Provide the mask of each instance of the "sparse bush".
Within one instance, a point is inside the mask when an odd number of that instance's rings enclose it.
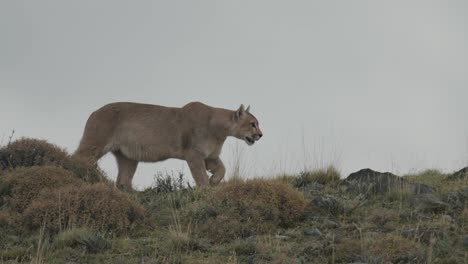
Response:
[[[300,220],[303,214],[305,206],[303,195],[298,191],[283,182],[262,180],[252,180],[244,182],[233,182],[219,187],[215,189],[206,202],[212,205],[210,206],[202,205],[190,214],[198,217],[195,219],[199,225],[199,231],[204,235],[216,241],[228,241],[240,237],[246,237],[254,234],[271,232],[275,230],[279,227],[288,227]],[[208,212],[210,215],[204,215],[197,210],[199,209],[203,212]]]
[[[32,203],[25,211],[25,216],[30,227],[37,228],[43,223],[47,223],[47,229],[52,232],[56,232],[68,228],[86,226],[94,230],[121,233],[127,231],[136,222],[142,219],[144,215],[144,209],[134,202],[130,198],[127,194],[123,193],[111,186],[101,183],[91,185],[71,186],[63,187],[53,191],[44,192],[36,199]]]
[[[183,173],[179,173],[177,177],[175,177],[171,174],[168,173],[164,174],[160,172],[158,172],[155,176],[152,191],[158,193],[170,193],[182,190],[191,189],[193,189],[191,187],[186,181]]]
[[[32,166],[34,167],[23,168],[19,168],[7,173],[2,176],[2,187],[0,191],[0,195],[5,197],[5,202],[9,208],[20,213],[35,200],[42,190],[50,191],[57,188],[72,184],[75,186],[80,185],[82,182],[78,179],[70,172],[58,167],[50,166]]]
[[[312,183],[317,183],[325,185],[326,184],[330,184],[339,182],[341,178],[340,175],[339,171],[335,168],[331,166],[326,169],[321,169],[313,171],[308,171],[302,172],[296,180],[294,184],[295,187],[304,187]]]

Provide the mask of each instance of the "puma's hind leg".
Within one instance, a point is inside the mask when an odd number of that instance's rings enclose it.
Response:
[[[116,182],[117,187],[122,190],[132,190],[132,180],[136,170],[137,169],[138,161],[133,160],[128,158],[125,156],[119,151],[112,152],[116,158],[117,163],[118,167],[118,174]]]

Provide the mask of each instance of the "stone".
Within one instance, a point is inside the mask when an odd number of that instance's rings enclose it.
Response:
[[[324,226],[324,227],[332,229],[339,228],[340,226],[340,224],[338,223],[327,219],[326,221],[325,219]]]
[[[447,193],[445,196],[444,201],[449,204],[453,208],[451,209],[459,210],[463,210],[465,207],[465,205],[468,201],[468,187],[455,192],[453,192]]]
[[[322,234],[318,228],[312,228],[314,229],[310,229],[304,230],[304,235],[308,236],[317,237],[321,237],[322,235]]]
[[[436,213],[445,211],[449,208],[449,204],[446,203],[440,200],[439,198],[432,194],[419,194],[413,196],[410,201],[411,204],[417,211],[427,213]]]
[[[367,196],[387,193],[394,190],[400,190],[410,185],[406,180],[398,176],[388,172],[380,172],[369,169],[363,169],[359,171],[352,173],[344,180],[343,185],[347,186],[347,191],[357,193],[363,194]]]
[[[291,237],[284,235],[277,235],[274,237],[280,240],[287,240]]]
[[[464,247],[468,249],[468,235],[465,235],[463,239],[463,243]]]
[[[468,167],[466,167],[452,174],[447,177],[448,180],[458,180],[463,179],[468,177]]]
[[[413,190],[414,194],[421,194],[430,193],[434,193],[434,188],[428,185],[419,183],[413,183],[412,186],[413,186]]]
[[[336,198],[334,196],[328,195],[324,195],[322,196],[317,196],[312,199],[312,204],[316,207],[322,210],[327,211],[333,216],[337,216],[344,213],[344,207],[342,203]]]

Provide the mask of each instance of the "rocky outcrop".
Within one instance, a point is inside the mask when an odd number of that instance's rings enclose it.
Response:
[[[419,212],[428,213],[437,213],[445,211],[449,208],[449,204],[446,203],[442,201],[436,196],[433,194],[426,193],[424,194],[419,194],[412,196],[410,202],[411,206]]]
[[[367,196],[371,195],[387,193],[396,190],[400,190],[406,188],[410,185],[406,180],[398,176],[388,172],[380,172],[369,169],[363,169],[357,172],[352,173],[345,179],[343,184],[347,187],[347,191],[362,194]]]
[[[352,173],[343,181],[343,185],[345,185],[348,192],[369,196],[388,193],[393,191],[410,190],[415,194],[426,194],[433,193],[434,191],[433,187],[419,183],[412,183],[397,175],[387,172],[380,172],[369,169],[363,169],[359,171]]]
[[[447,177],[448,180],[457,180],[464,179],[468,177],[468,167],[466,167],[452,174]]]

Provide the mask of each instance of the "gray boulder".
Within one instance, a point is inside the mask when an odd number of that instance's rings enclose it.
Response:
[[[468,167],[466,167],[456,172],[451,175],[449,175],[447,179],[450,180],[456,180],[463,179],[467,177],[468,177]]]
[[[419,194],[412,196],[410,202],[411,206],[415,208],[418,212],[429,213],[438,213],[443,212],[449,209],[449,204],[446,203],[442,201],[436,196],[433,194],[424,193],[426,194]]]
[[[317,196],[312,199],[312,205],[320,210],[328,212],[329,214],[333,216],[337,216],[344,213],[344,206],[341,201],[340,201],[336,198],[334,196],[328,195],[325,195],[321,196]]]
[[[406,180],[398,176],[388,172],[380,172],[369,169],[363,169],[357,172],[352,173],[344,180],[343,185],[347,186],[347,191],[357,193],[363,194],[367,196],[378,194],[382,194],[387,193],[394,190],[400,190],[407,187],[409,184]]]

